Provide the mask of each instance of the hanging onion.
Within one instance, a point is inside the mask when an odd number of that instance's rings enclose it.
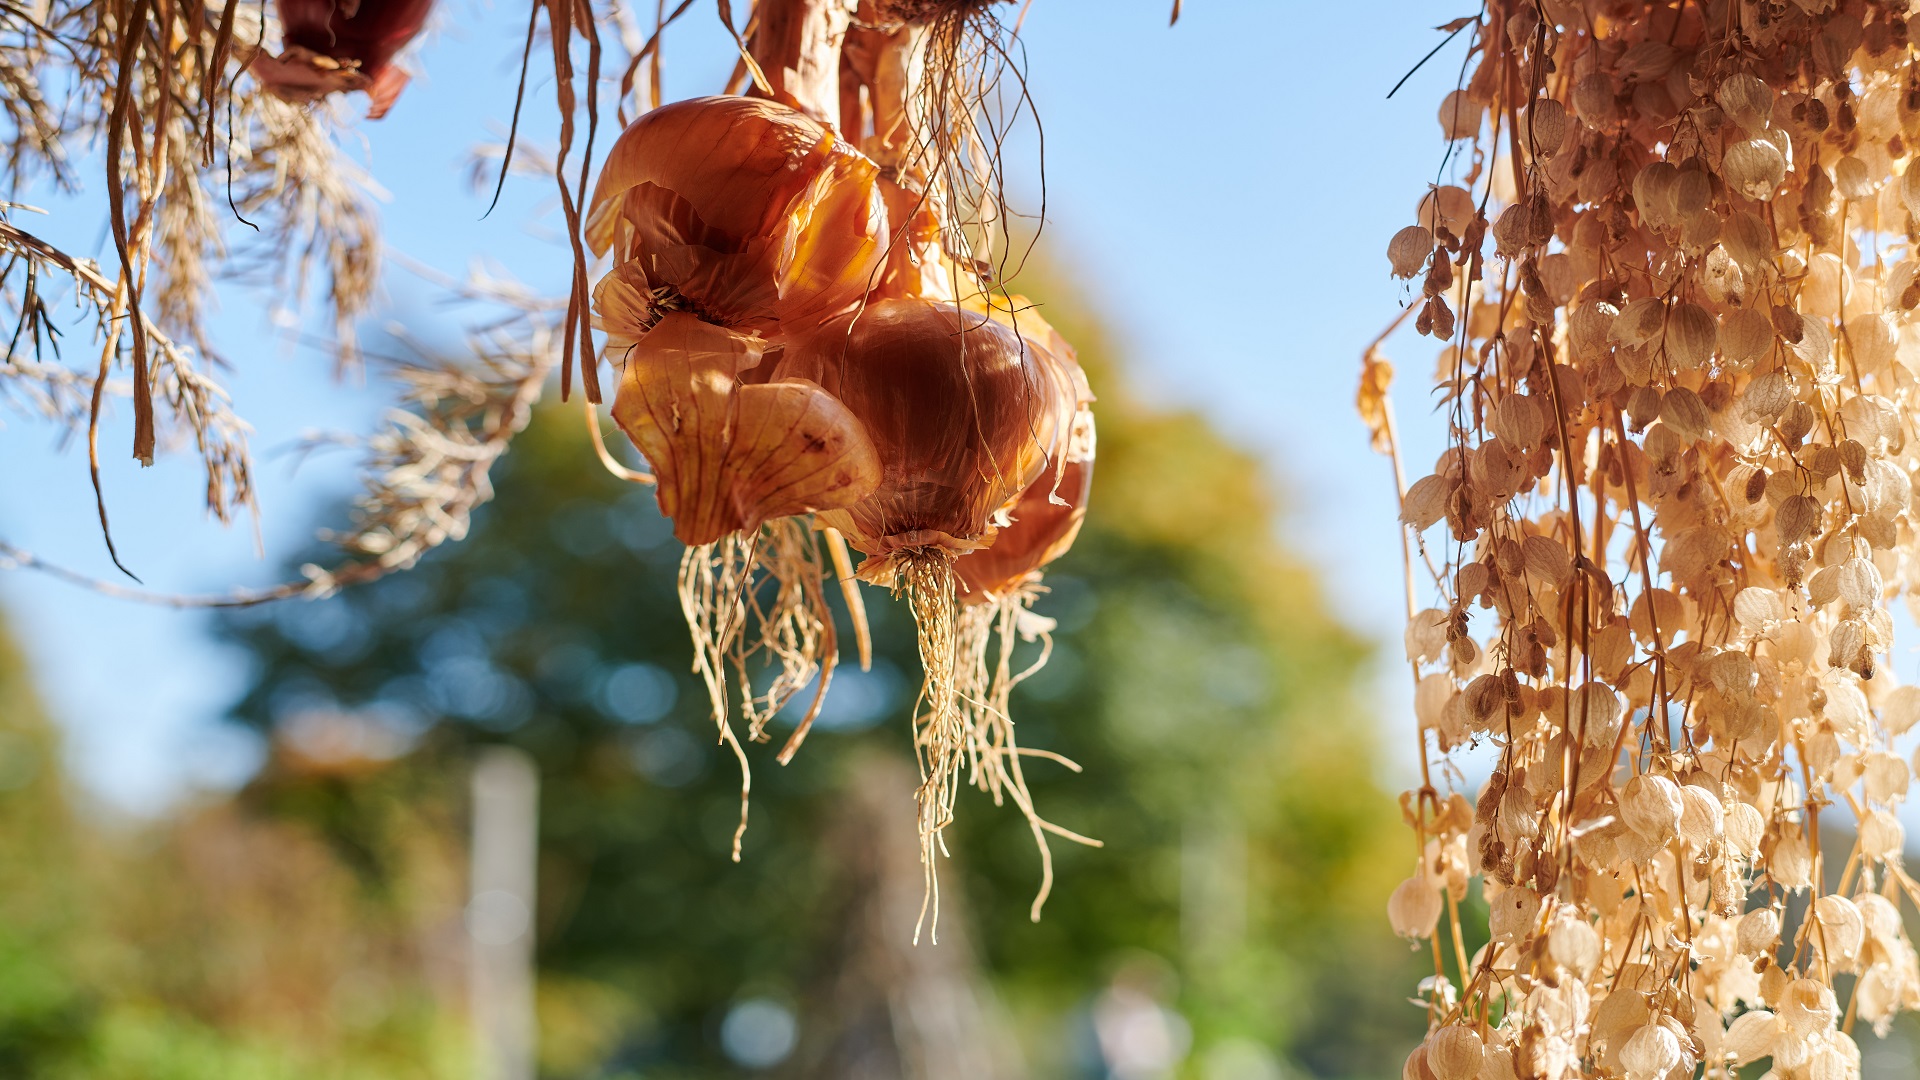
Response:
[[[983,314],[920,300],[881,300],[854,317],[831,325],[788,354],[774,374],[781,379],[807,379],[824,387],[865,423],[881,460],[880,486],[853,506],[820,515],[823,522],[840,529],[859,550],[880,558],[904,549],[939,548],[955,554],[977,547],[994,510],[1008,503],[1034,481],[1066,440],[1076,399],[1072,377],[1056,357]]]
[[[1070,549],[1084,520],[1091,490],[1093,461],[1091,453],[1081,460],[1069,460],[1057,476],[1049,469],[1029,487],[1010,512],[1011,523],[992,532],[988,545],[956,559],[955,572],[964,591],[961,599],[968,604],[983,603],[1025,581]],[[1091,428],[1091,412],[1083,414]]]
[[[741,97],[707,97],[678,102],[653,110],[630,125],[610,150],[589,208],[584,235],[596,254],[608,254],[643,280],[651,309],[689,309],[713,323],[774,338],[804,332],[856,306],[877,274],[888,226],[876,166],[826,126],[783,104]]]
[[[676,538],[693,547],[780,517],[848,506],[870,493],[880,479],[880,463],[864,427],[846,407],[814,383],[787,379],[742,386],[739,376],[760,364],[763,342],[679,312],[669,312],[630,347],[613,410],[614,418],[646,457],[654,472],[661,511],[673,520]]]
[[[278,58],[260,54],[250,68],[263,85],[276,96],[295,103],[311,102],[334,92],[365,91],[372,98],[368,118],[377,120],[387,113],[410,78],[406,72],[392,63],[395,56],[422,31],[434,0],[277,0],[276,7],[283,29],[283,50]]]

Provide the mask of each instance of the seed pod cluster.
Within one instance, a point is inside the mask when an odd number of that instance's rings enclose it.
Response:
[[[856,577],[907,595],[915,617],[925,679],[913,722],[922,775],[918,812],[930,890],[933,858],[964,778],[1025,812],[1043,851],[1043,896],[1051,875],[1046,833],[1083,840],[1038,818],[1027,796],[1008,710],[1017,640],[1041,641],[1043,663],[1051,624],[1031,612],[1044,566],[1071,546],[1087,507],[1094,452],[1091,393],[1071,347],[1023,300],[989,284],[973,258],[949,256],[946,239],[959,233],[912,143],[887,117],[915,127],[909,56],[925,30],[908,21],[891,30],[863,29],[844,60],[841,87],[860,86],[841,128],[794,104],[759,97],[712,96],[665,105],[638,118],[611,148],[586,215],[586,242],[613,262],[594,290],[596,319],[621,376],[613,416],[650,463],[662,509],[687,547],[681,594],[720,733],[742,761],[744,830],[746,757],[729,721],[737,704],[752,742],[791,696],[816,681],[814,703],[780,757],[787,760],[817,713],[835,663],[836,645],[821,574],[837,573],[858,627],[865,625],[844,544],[866,555]],[[781,670],[768,690],[748,662],[762,656]]]
[[[1920,161],[1920,76],[1904,3],[1822,0],[1636,5],[1603,0],[1492,0],[1469,32],[1476,64],[1439,107],[1456,172],[1415,200],[1415,217],[1386,241],[1390,274],[1418,285],[1407,316],[1441,346],[1436,385],[1447,449],[1402,495],[1402,519],[1433,584],[1431,606],[1410,595],[1407,640],[1426,783],[1404,799],[1424,855],[1387,907],[1397,933],[1435,940],[1423,1073],[1536,1078],[1734,1076],[1736,1067],[1767,1059],[1779,1079],[1859,1077],[1856,1023],[1884,1034],[1899,1011],[1920,1008],[1920,964],[1901,923],[1920,891],[1904,868],[1898,807],[1907,797],[1920,689],[1895,684],[1889,603],[1920,588],[1915,478],[1920,465]],[[1499,762],[1475,800],[1440,787],[1432,758],[1479,747]],[[1360,404],[1381,447],[1394,446],[1385,361],[1369,353]],[[1459,905],[1476,876],[1488,901],[1491,943],[1470,957],[1461,940]]]

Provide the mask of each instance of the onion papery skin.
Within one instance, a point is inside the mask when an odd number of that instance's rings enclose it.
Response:
[[[987,545],[958,557],[954,570],[964,591],[959,598],[966,604],[984,603],[1019,584],[1071,549],[1085,518],[1092,485],[1093,460],[1069,461],[1057,475],[1048,469],[1024,492],[1010,513],[1012,523],[992,531]]]
[[[984,315],[922,300],[880,300],[850,319],[832,324],[789,352],[775,372],[776,378],[803,378],[823,386],[865,424],[881,459],[882,478],[874,493],[845,509],[819,515],[822,523],[840,529],[859,551],[881,558],[905,549],[940,548],[957,553],[977,548],[994,510],[1008,504],[1037,479],[1067,440],[1075,403],[1071,377],[1054,356]]]
[[[276,7],[283,29],[283,51],[279,57],[258,56],[250,68],[268,90],[287,101],[308,102],[335,92],[363,90],[372,98],[369,119],[384,117],[410,78],[391,62],[422,30],[435,0],[277,0]]]
[[[710,543],[737,531],[756,529],[768,519],[851,506],[874,490],[882,474],[875,447],[860,420],[817,384],[792,378],[749,384],[740,379],[762,361],[763,342],[680,312],[668,312],[626,351],[625,365],[613,408],[614,419],[647,459],[655,475],[660,508],[674,523],[674,535],[689,547]]]
[[[956,296],[956,282],[961,293],[977,292],[979,286],[971,274],[965,273],[946,257],[941,244],[942,228],[936,204],[924,193],[883,177],[879,184],[887,207],[890,226],[882,272],[871,294],[872,298],[915,298],[951,302]]]
[[[855,307],[878,277],[889,224],[876,166],[829,128],[786,105],[762,99],[722,96],[676,102],[647,113],[630,125],[610,150],[589,206],[584,236],[597,255],[611,252],[617,265],[636,261],[653,287],[671,288],[708,321],[773,338],[803,334]]]

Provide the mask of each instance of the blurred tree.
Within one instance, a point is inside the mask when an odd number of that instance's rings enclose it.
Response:
[[[598,468],[570,410],[542,412],[498,471],[499,498],[478,516],[470,538],[405,574],[322,602],[231,614],[224,631],[254,654],[254,680],[234,716],[276,739],[275,763],[245,793],[248,804],[318,825],[374,891],[406,875],[409,806],[456,804],[461,765],[476,742],[508,742],[533,753],[543,772],[540,946],[543,1067],[551,1075],[730,1076],[758,1059],[728,1041],[745,1003],[788,1010],[837,953],[829,836],[856,748],[906,754],[906,712],[917,673],[908,613],[869,590],[878,656],[871,674],[842,667],[819,728],[790,767],[756,747],[753,814],[741,865],[725,856],[737,812],[737,776],[713,741],[673,588],[680,552],[648,489],[620,483]],[[1042,922],[1026,921],[1039,866],[1025,822],[979,795],[967,798],[951,836],[983,952],[1037,1075],[1098,1075],[1087,1009],[1117,967],[1157,958],[1163,991],[1193,1029],[1195,1076],[1257,1075],[1263,1046],[1322,1076],[1391,1076],[1422,1018],[1398,999],[1414,962],[1386,931],[1381,905],[1401,866],[1391,805],[1374,782],[1369,727],[1353,695],[1365,652],[1328,614],[1308,572],[1277,546],[1268,477],[1193,415],[1156,409],[1131,396],[1099,330],[1063,302],[1043,310],[1080,350],[1100,395],[1101,455],[1092,514],[1075,551],[1056,565],[1038,610],[1059,620],[1053,663],[1015,693],[1022,744],[1060,752],[1086,766],[1083,776],[1039,764],[1027,772],[1042,814],[1106,842],[1105,850],[1055,848],[1060,878]],[[290,768],[311,747],[347,747],[394,764],[370,771]]]
[[[54,1080],[201,1080],[205,1077],[370,1080],[433,1080],[464,1075],[455,971],[428,954],[447,930],[414,921],[424,912],[457,913],[457,902],[430,895],[460,885],[450,874],[430,881],[434,833],[422,833],[397,884],[411,899],[402,905],[369,896],[313,829],[297,821],[260,821],[221,804],[191,807],[150,827],[112,826],[69,805],[57,738],[30,690],[23,664],[0,623],[0,881],[0,1076]]]

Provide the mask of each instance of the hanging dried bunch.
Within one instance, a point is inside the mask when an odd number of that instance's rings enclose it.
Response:
[[[1764,1058],[1780,1080],[1859,1077],[1858,1024],[1884,1033],[1898,1011],[1920,1007],[1920,970],[1900,913],[1920,901],[1895,812],[1910,790],[1904,737],[1920,718],[1920,691],[1894,682],[1890,602],[1920,586],[1913,489],[1920,448],[1913,420],[1919,386],[1920,78],[1904,3],[1711,1],[1687,4],[1493,0],[1470,30],[1477,65],[1439,109],[1455,183],[1430,188],[1387,250],[1394,274],[1421,283],[1408,314],[1442,345],[1437,380],[1448,449],[1403,492],[1402,512],[1436,603],[1411,614],[1405,645],[1414,671],[1424,785],[1404,798],[1422,855],[1388,906],[1397,932],[1433,941],[1435,975],[1422,985],[1434,1030],[1406,1064],[1409,1078],[1727,1077]],[[1478,746],[1498,757],[1479,793],[1438,787],[1430,758]],[[1361,403],[1381,445],[1394,445],[1385,360],[1370,352]],[[1476,874],[1490,907],[1490,945],[1467,957],[1458,907]]]
[[[923,777],[918,810],[934,918],[933,864],[962,776],[1027,814],[1042,849],[1042,899],[1051,880],[1046,833],[1084,839],[1039,819],[1026,792],[1008,706],[1017,640],[1039,641],[1044,664],[1046,621],[1031,614],[1042,567],[1069,547],[1084,515],[1093,454],[1091,394],[1069,346],[1019,298],[989,291],[955,210],[954,185],[934,175],[912,103],[929,26],[958,37],[988,5],[928,5],[926,12],[890,12],[891,27],[847,24],[847,5],[812,0],[757,5],[745,42],[753,96],[703,98],[657,107],[632,123],[611,150],[586,215],[586,241],[615,262],[594,289],[595,319],[622,374],[613,416],[650,463],[662,508],[689,549],[682,568],[682,598],[719,735],[742,763],[744,828],[749,762],[732,723],[737,709],[750,741],[766,740],[770,716],[816,677],[814,702],[779,758],[789,760],[821,705],[837,649],[822,581],[830,565],[841,579],[864,651],[864,620],[845,543],[867,555],[857,576],[906,596],[915,618],[924,677],[913,726]],[[761,690],[748,663],[764,657],[779,670]]]
[[[24,192],[44,181],[70,193],[84,187],[71,147],[92,146],[101,150],[106,217],[117,264],[104,269],[61,250],[24,228],[11,206],[0,209],[0,305],[14,321],[1,373],[9,396],[85,429],[103,528],[108,514],[99,482],[100,418],[111,395],[132,397],[134,457],[151,464],[169,424],[199,451],[207,472],[207,507],[222,520],[253,499],[244,423],[232,416],[201,355],[213,351],[203,323],[217,273],[265,270],[297,304],[315,263],[325,270],[344,360],[354,356],[348,326],[371,298],[378,239],[359,175],[337,152],[321,118],[263,93],[255,81],[235,78],[264,32],[260,11],[233,4],[217,9],[134,0],[75,1],[0,12],[0,175],[9,191]],[[97,359],[77,370],[51,347],[63,327],[48,300],[69,289],[98,329]],[[257,240],[229,243],[223,226],[237,215],[258,231]]]
[[[409,80],[409,74],[393,63],[395,56],[422,32],[434,0],[275,0],[282,27],[283,49],[279,56],[256,55],[250,68],[272,94],[295,103],[311,102],[332,93],[363,90],[372,99],[368,119],[379,119],[387,113]]]

